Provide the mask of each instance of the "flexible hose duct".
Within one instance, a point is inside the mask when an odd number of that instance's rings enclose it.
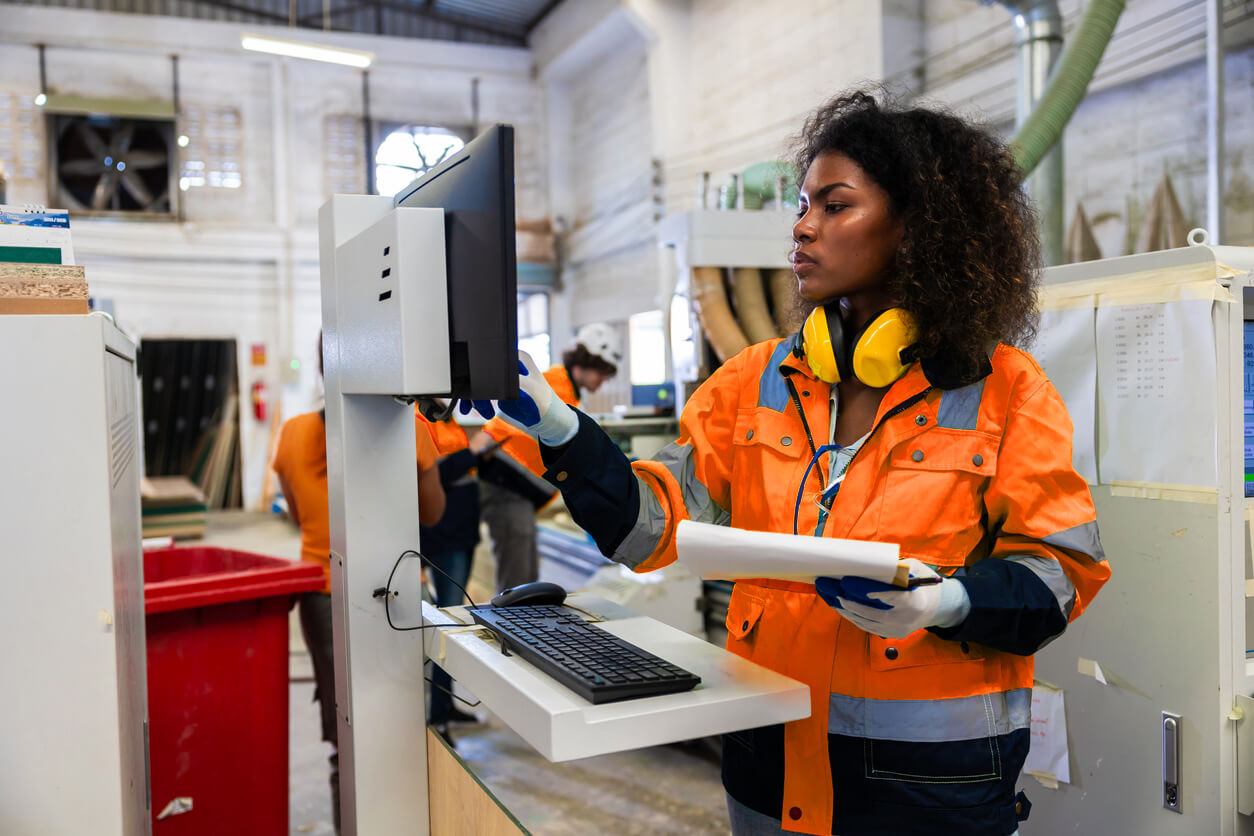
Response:
[[[692,301],[703,331],[721,362],[725,361],[749,345],[749,341],[739,326],[730,308],[724,286],[722,269],[717,267],[693,267],[692,272]]]
[[[1060,56],[1048,87],[1037,106],[1011,142],[1011,148],[1022,175],[1026,177],[1060,138],[1067,123],[1085,94],[1125,5],[1125,0],[1090,0],[1075,34]]]
[[[790,268],[780,268],[772,271],[769,278],[778,336],[787,336],[798,331],[804,319],[803,313],[800,306],[801,302],[797,287],[797,278]]]
[[[777,336],[775,323],[770,316],[762,276],[762,271],[757,268],[746,268],[742,267],[732,270],[732,287],[734,304],[740,325],[751,344],[771,339]]]

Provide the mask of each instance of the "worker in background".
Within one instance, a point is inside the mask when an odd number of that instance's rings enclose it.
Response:
[[[539,564],[535,514],[538,509],[549,502],[556,492],[542,477],[545,469],[537,442],[529,435],[502,419],[488,421],[485,430],[500,446],[491,463],[480,470],[482,517],[487,526],[496,563],[496,584],[498,591],[539,579]],[[615,330],[607,324],[596,323],[583,326],[576,334],[574,346],[563,353],[561,363],[542,373],[549,386],[564,403],[578,407],[583,393],[594,393],[607,381],[614,377],[622,360],[621,342]]]
[[[675,529],[682,519],[763,531],[897,543],[919,586],[904,590],[860,578],[819,578],[812,584],[763,578],[735,583],[727,615],[728,650],[810,686],[810,718],[726,735],[723,744],[723,775],[733,834],[1014,834],[1030,806],[1015,786],[1028,751],[1034,655],[1080,615],[1109,577],[1088,486],[1072,465],[1072,424],[1058,392],[1020,345],[1035,332],[1040,261],[1034,216],[1012,156],[997,137],[944,112],[878,103],[872,94],[856,91],[833,99],[809,118],[799,139],[800,198],[791,254],[800,293],[814,307],[800,333],[748,347],[718,368],[685,405],[679,439],[651,460],[630,464],[596,424],[565,404],[534,372],[521,377],[523,398],[498,404],[498,413],[540,439],[548,478],[561,489],[570,513],[610,558],[643,572],[676,560]]]
[[[302,633],[314,669],[315,685],[314,697],[321,707],[322,739],[337,748],[337,723],[335,707],[334,663],[330,592],[330,546],[325,414],[324,410],[296,416],[283,424],[272,464],[288,507],[289,516],[301,531],[301,559],[319,565],[324,573],[323,591],[303,594],[299,602],[299,615]],[[423,422],[416,421],[415,430],[419,508],[418,515],[421,524],[432,525],[439,521],[444,511],[445,497],[436,467],[437,452]],[[337,835],[340,831],[338,753],[334,750],[329,759],[333,820]],[[319,334],[319,375],[323,373],[322,342]]]
[[[496,443],[486,432],[478,431],[471,436],[450,417],[439,421],[428,421],[416,411],[440,457],[437,464],[440,483],[447,499],[443,516],[437,524],[420,526],[420,544],[425,563],[437,570],[432,572],[437,607],[457,606],[463,603],[463,590],[469,582],[474,551],[479,541],[480,502],[479,487],[474,472],[483,457],[489,456]],[[429,721],[451,746],[453,741],[448,729],[448,724],[478,722],[477,716],[453,706],[451,677],[437,665],[432,676]]]

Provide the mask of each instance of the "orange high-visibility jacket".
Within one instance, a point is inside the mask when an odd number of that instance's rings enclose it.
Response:
[[[543,476],[545,469],[537,441],[531,436],[499,417],[494,417],[485,424],[484,430],[495,440],[502,444],[496,455],[506,454],[524,466],[537,476]],[[558,397],[567,404],[574,407],[579,406],[579,398],[574,384],[564,366],[556,365],[543,372],[543,376]]]
[[[829,511],[813,501],[828,479],[828,456],[821,456],[801,494],[799,533],[899,543],[902,552],[961,579],[971,601],[970,615],[956,628],[921,630],[901,640],[866,634],[817,597],[813,585],[765,579],[736,583],[727,615],[728,650],[810,685],[812,714],[808,719],[725,736],[723,782],[730,796],[797,832],[816,834],[1013,833],[1018,824],[1015,783],[1027,754],[1034,653],[1078,617],[1109,576],[1088,487],[1072,466],[1072,425],[1058,393],[1028,353],[1000,344],[982,377],[942,390],[917,363],[885,393],[871,433],[851,461]],[[695,393],[682,412],[680,438],[654,458],[631,466],[584,415],[576,438],[562,450],[543,449],[550,481],[560,487],[573,516],[612,558],[643,572],[675,560],[674,530],[681,519],[791,534],[801,481],[816,447],[829,441],[830,391],[795,354],[796,336],[750,346],[722,366]]]

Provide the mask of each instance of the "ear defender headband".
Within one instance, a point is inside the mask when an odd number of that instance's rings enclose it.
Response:
[[[912,316],[901,308],[892,308],[881,312],[847,339],[838,301],[814,308],[801,329],[802,353],[811,370],[818,379],[831,384],[854,378],[873,388],[887,387],[904,375],[914,358],[911,351],[917,335]]]

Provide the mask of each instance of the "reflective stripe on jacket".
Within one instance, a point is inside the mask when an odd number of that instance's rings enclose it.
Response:
[[[543,476],[545,469],[537,441],[531,436],[499,417],[495,417],[487,422],[483,429],[494,439],[502,444],[496,455],[504,453],[516,460],[537,476]],[[543,372],[543,376],[558,397],[567,404],[576,408],[579,404],[579,399],[574,385],[565,367],[556,365]]]
[[[768,579],[737,582],[727,616],[728,650],[810,685],[812,714],[806,720],[729,735],[724,742],[724,784],[735,799],[802,833],[1012,833],[1016,828],[1014,787],[1027,752],[1033,667],[1031,654],[1063,632],[1109,578],[1088,486],[1072,466],[1072,425],[1058,394],[1029,354],[1001,344],[983,378],[951,390],[934,387],[918,363],[887,391],[870,434],[852,460],[830,510],[821,510],[814,498],[827,480],[827,456],[815,466],[803,491],[797,531],[827,536],[900,543],[902,557],[913,556],[961,579],[971,600],[971,615],[957,628],[921,630],[903,639],[883,639],[860,630],[819,599],[812,585]],[[793,354],[794,337],[750,346],[725,364],[693,394],[681,418],[681,437],[652,460],[628,465],[585,415],[576,439],[560,452],[544,449],[549,479],[561,487],[571,513],[610,557],[643,572],[675,560],[674,529],[683,518],[764,531],[791,532],[799,485],[815,447],[828,441],[830,393]]]

